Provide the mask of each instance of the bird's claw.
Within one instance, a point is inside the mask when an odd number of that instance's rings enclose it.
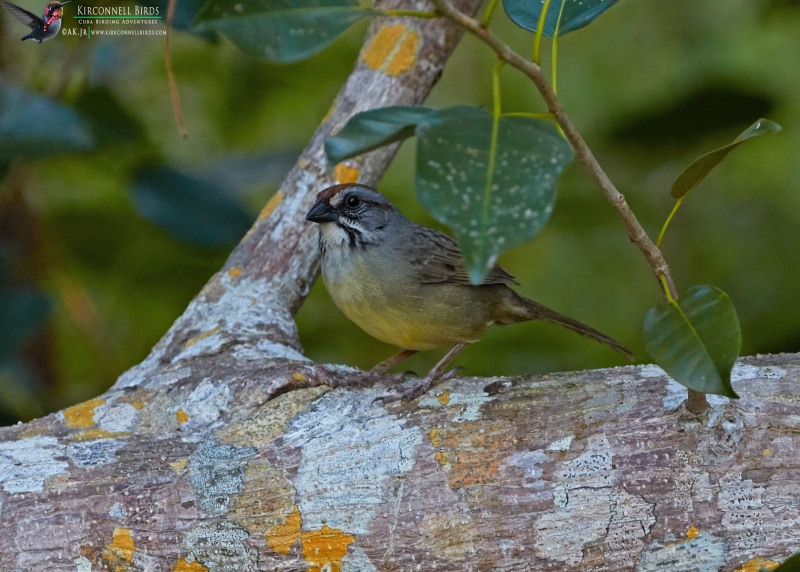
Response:
[[[416,399],[426,393],[432,386],[455,378],[460,370],[465,369],[462,365],[438,375],[434,375],[430,374],[422,378],[408,378],[399,385],[395,385],[387,389],[386,393],[374,399],[373,403],[379,401],[384,404],[400,401],[408,402]]]

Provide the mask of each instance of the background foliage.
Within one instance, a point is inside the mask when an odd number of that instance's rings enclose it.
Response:
[[[173,59],[190,137],[181,140],[172,117],[159,39],[141,37],[77,39],[65,36],[37,46],[17,40],[25,31],[5,13],[0,13],[0,423],[30,418],[100,393],[125,369],[140,361],[225,258],[319,123],[356,58],[366,23],[360,23],[320,54],[302,63],[279,65],[253,60],[224,40],[211,41],[185,32],[173,35]],[[800,280],[798,169],[800,78],[792,59],[800,49],[800,4],[792,0],[620,2],[593,24],[559,40],[559,96],[648,231],[654,236],[673,204],[669,191],[673,179],[698,155],[727,143],[758,117],[768,116],[785,127],[780,135],[753,142],[727,159],[680,210],[663,247],[679,285],[710,283],[721,287],[735,303],[742,326],[744,354],[795,351],[800,347],[800,309],[795,286]],[[629,245],[621,224],[583,171],[573,163],[562,178],[553,217],[536,239],[507,253],[500,262],[519,279],[524,294],[608,332],[645,357],[640,325],[647,309],[660,300],[657,286],[639,253]],[[495,329],[458,359],[473,374],[517,374],[620,364],[615,353],[554,326],[533,323]],[[338,313],[319,282],[297,317],[304,345],[311,358],[369,367],[395,350],[366,336]],[[466,36],[427,105],[491,105],[492,53]],[[412,218],[433,225],[412,194],[414,140],[406,143],[380,188]],[[512,70],[502,71],[504,110],[543,111],[532,85]],[[515,27],[498,11],[492,26],[521,53],[529,53],[532,35]],[[411,369],[426,370],[439,356],[425,353],[408,362]],[[177,1],[187,22],[198,3]],[[43,109],[31,93],[51,98]]]

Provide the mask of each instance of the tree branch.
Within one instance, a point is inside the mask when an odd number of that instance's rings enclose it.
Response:
[[[210,570],[220,572],[335,570],[358,572],[401,570],[645,570],[649,571],[757,569],[757,562],[782,560],[796,550],[800,508],[796,471],[800,458],[795,404],[800,397],[800,355],[750,357],[735,366],[734,381],[741,400],[718,399],[705,416],[688,415],[682,403],[686,392],[654,365],[516,378],[458,378],[412,404],[382,405],[373,401],[384,389],[304,389],[268,399],[262,390],[265,376],[293,377],[293,370],[266,366],[248,376],[220,382],[212,369],[200,385],[175,383],[167,391],[142,388],[114,392],[29,424],[0,429],[0,570],[169,572]]]

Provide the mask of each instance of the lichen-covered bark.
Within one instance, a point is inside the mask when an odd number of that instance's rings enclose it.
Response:
[[[247,236],[145,360],[120,377],[106,394],[28,424],[0,429],[0,571],[200,571],[545,570],[732,570],[741,564],[781,558],[800,548],[797,440],[800,356],[775,356],[746,360],[736,367],[738,402],[718,399],[701,419],[686,413],[681,403],[686,392],[652,366],[518,379],[457,379],[412,403],[374,403],[382,388],[328,390],[322,382],[358,380],[362,373],[346,367],[314,365],[302,354],[292,316],[317,274],[316,230],[302,221],[317,191],[338,179],[375,183],[393,155],[386,149],[328,171],[321,147],[324,137],[360,109],[421,102],[437,78],[459,34],[449,22],[395,19],[375,22],[355,70],[300,160]],[[459,8],[473,13],[479,2],[461,0]]]
[[[0,570],[308,571],[443,570],[623,570],[696,571],[729,570],[782,559],[800,547],[800,481],[797,476],[800,384],[800,355],[743,359],[733,371],[740,400],[712,399],[710,410],[700,419],[684,411],[685,391],[652,365],[517,379],[460,378],[434,390],[416,403],[384,405],[373,401],[381,389],[300,389],[269,399],[261,383],[275,372],[268,368],[220,385],[212,372],[200,384],[176,382],[164,388],[119,389],[39,421],[0,431]]]

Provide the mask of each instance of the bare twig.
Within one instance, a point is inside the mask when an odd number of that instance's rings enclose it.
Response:
[[[627,203],[626,199],[616,188],[564,110],[540,66],[535,63],[525,59],[497,37],[478,21],[455,8],[449,0],[432,0],[438,12],[479,38],[497,54],[499,58],[527,75],[535,84],[553,117],[574,149],[577,159],[588,171],[625,224],[630,239],[642,252],[656,277],[664,276],[668,288],[673,299],[677,299],[677,292],[668,265],[661,252],[646,233]]]
[[[171,55],[170,36],[175,9],[176,0],[169,0],[166,27],[166,32],[164,50],[164,56],[165,66],[173,111],[178,127],[180,134],[185,140],[188,136],[183,119],[179,93],[173,71]]]

